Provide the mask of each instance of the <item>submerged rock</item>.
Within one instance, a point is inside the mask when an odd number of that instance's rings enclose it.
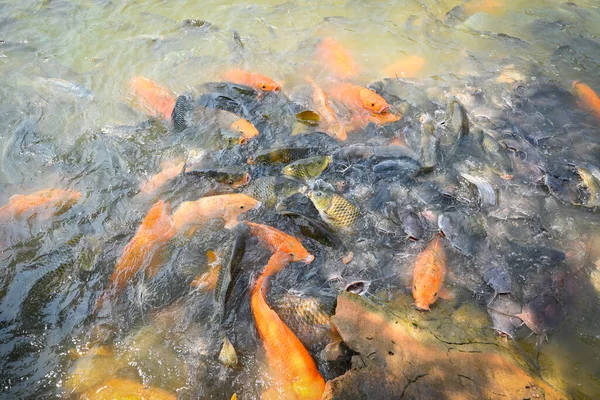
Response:
[[[327,383],[324,399],[433,398],[494,398],[500,396],[508,398],[541,398],[552,399],[565,398],[561,393],[523,367],[493,342],[448,342],[440,340],[427,330],[420,329],[417,324],[399,318],[382,307],[375,305],[364,298],[344,291],[338,297],[336,313],[332,318],[332,322],[349,348],[359,354],[353,358],[353,368],[345,374]]]

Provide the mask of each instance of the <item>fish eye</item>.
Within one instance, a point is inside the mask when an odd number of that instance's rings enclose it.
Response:
[[[240,209],[244,209],[244,206],[242,205],[241,204]]]
[[[229,181],[228,179],[228,184],[233,184],[233,180],[231,178]]]
[[[232,140],[230,137],[228,140],[229,145],[230,144],[232,144]]]
[[[321,192],[317,192],[316,195],[317,196],[319,197],[323,194]]]
[[[435,296],[433,297],[437,296],[438,292],[435,292],[433,296]]]
[[[372,103],[371,106],[374,107],[375,105],[375,103]]]
[[[416,284],[415,286],[414,284],[413,289],[415,289],[416,291],[417,287]]]
[[[294,257],[294,254],[292,253],[290,253],[290,257]]]
[[[262,89],[266,89],[266,85],[263,84],[262,87]]]

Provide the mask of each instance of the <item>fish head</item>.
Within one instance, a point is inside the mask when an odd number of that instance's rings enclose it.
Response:
[[[439,285],[437,285],[432,280],[426,279],[422,279],[419,281],[413,283],[412,293],[415,301],[415,305],[417,309],[424,311],[429,311],[431,304],[435,303],[438,297],[438,293]]]
[[[390,107],[386,100],[381,96],[369,89],[364,88],[360,90],[360,98],[362,103],[365,108],[373,112],[378,114],[388,112]]]
[[[232,187],[232,188],[236,188],[247,185],[250,182],[251,178],[250,174],[246,172],[226,172],[223,176],[219,181]]]
[[[315,191],[312,190],[307,193],[309,198],[312,202],[319,212],[324,211],[328,209],[332,202],[333,197],[333,193],[331,193],[319,190]]]
[[[280,92],[282,86],[278,84],[278,83],[271,79],[267,77],[262,77],[262,76],[258,78],[257,77],[256,86],[263,91],[278,92]]]
[[[234,209],[236,214],[241,214],[260,207],[261,202],[252,197],[245,194],[238,193],[236,194],[231,194],[222,196],[221,206],[228,208],[233,211]]]
[[[311,177],[316,177],[320,175],[329,165],[332,161],[332,156],[317,156],[312,159],[306,166],[307,171]]]
[[[300,181],[290,178],[285,177],[281,177],[276,183],[275,187],[275,191],[277,195],[281,198],[286,198],[290,197],[295,194],[300,193],[305,193],[308,187]]]

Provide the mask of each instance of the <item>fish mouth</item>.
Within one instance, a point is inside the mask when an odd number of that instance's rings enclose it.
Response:
[[[245,137],[241,137],[239,140],[239,144],[242,145],[244,145],[247,141],[247,140]]]
[[[253,208],[251,209],[257,209],[261,207],[262,206],[262,202],[261,201],[257,201],[257,202]]]
[[[242,185],[248,185],[251,180],[251,175],[248,173],[246,173],[243,180]]]
[[[247,164],[252,165],[254,165],[254,160],[252,158],[248,158],[247,160]]]
[[[390,110],[390,106],[388,105],[386,106],[385,106],[379,110],[379,114],[381,114],[388,113]]]
[[[420,303],[415,303],[415,308],[419,311],[430,311],[429,305]]]
[[[315,256],[311,254],[309,254],[304,260],[306,264],[310,264],[315,258]]]
[[[309,189],[307,185],[302,185],[299,189],[299,193],[307,195],[307,191],[309,191]]]

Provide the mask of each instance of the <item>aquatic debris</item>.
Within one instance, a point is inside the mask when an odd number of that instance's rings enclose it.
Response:
[[[221,363],[229,368],[235,369],[238,365],[238,359],[236,351],[233,345],[226,335],[223,339],[223,344],[218,358]]]
[[[412,292],[415,300],[415,306],[420,310],[428,311],[431,305],[436,301],[442,290],[447,271],[445,251],[443,247],[443,240],[437,237],[428,243],[425,249],[419,254],[415,263],[413,274]]]
[[[130,91],[134,98],[136,104],[153,117],[170,120],[175,107],[176,99],[175,95],[167,88],[148,78],[141,76],[137,76],[130,80]]]
[[[228,81],[235,83],[249,86],[260,91],[267,91],[278,92],[282,89],[280,85],[272,79],[266,76],[256,73],[249,72],[241,69],[234,69],[225,72],[222,77]]]

